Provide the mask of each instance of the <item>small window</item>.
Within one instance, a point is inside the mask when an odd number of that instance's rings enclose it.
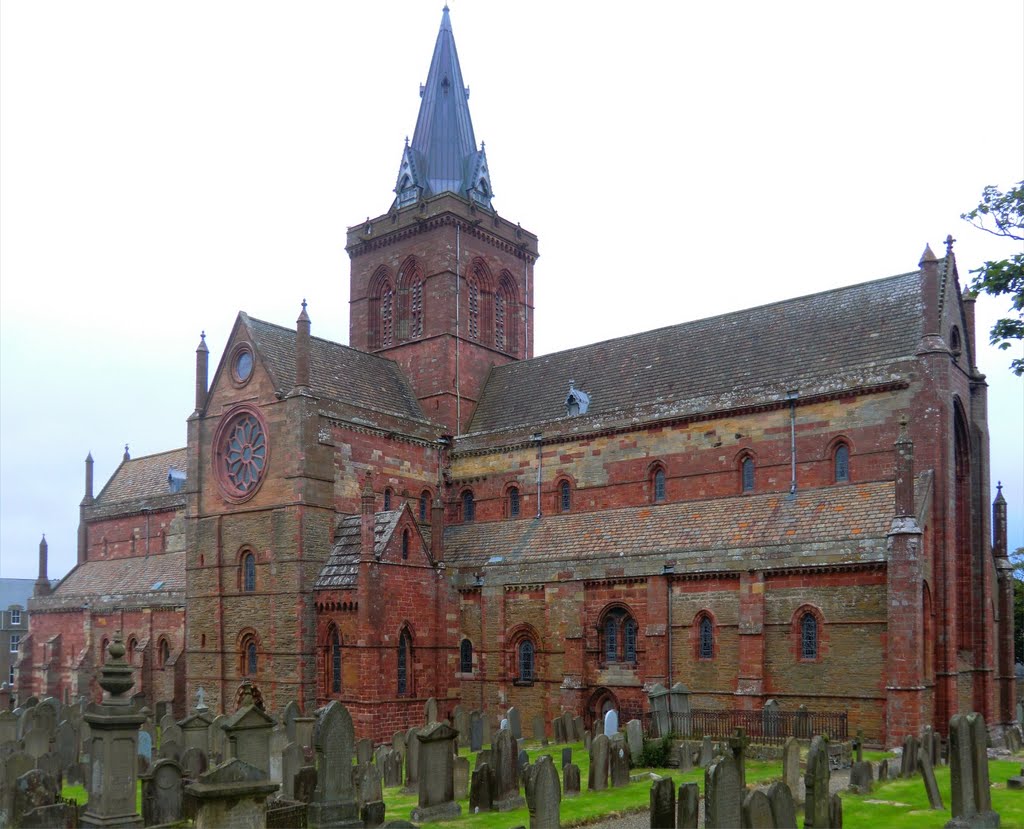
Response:
[[[248,640],[245,651],[245,669],[244,674],[247,676],[255,676],[258,671],[258,655],[257,646],[254,640]]]
[[[165,639],[161,639],[159,646],[159,663],[161,668],[167,665],[170,658],[170,650],[168,641]]]
[[[341,690],[341,645],[340,636],[337,628],[332,628],[331,635],[331,683],[332,693],[339,693]]]
[[[8,682],[12,687],[15,683],[15,669],[13,665],[10,665],[9,672]]]
[[[745,456],[741,464],[742,482],[742,488],[743,492],[750,492],[754,491],[754,475],[755,467],[753,458],[749,456]]]
[[[255,557],[253,553],[247,552],[243,558],[243,590],[246,592],[254,592],[256,583]]]
[[[137,646],[137,640],[133,637],[128,640],[127,647],[127,659],[129,663],[134,664],[135,655]]]
[[[805,660],[812,660],[817,659],[818,653],[818,625],[817,620],[812,613],[806,612],[801,621],[801,658]]]
[[[655,503],[663,503],[666,499],[666,477],[664,469],[659,467],[654,473],[653,486],[653,495]]]
[[[392,492],[390,488],[385,488],[383,495],[383,507],[384,511],[388,511],[392,509]]]
[[[462,518],[464,522],[473,522],[475,519],[475,504],[473,494],[471,490],[465,490],[462,495]]]
[[[636,638],[637,629],[635,621],[631,618],[627,618],[623,626],[624,634],[624,651],[625,661],[633,663],[637,662],[636,651]]]
[[[10,624],[13,626],[20,626],[21,622],[21,609],[12,609],[10,612]]]
[[[9,649],[11,653],[17,653],[20,645],[21,638],[20,634],[11,634],[10,641]]]
[[[411,645],[407,631],[403,630],[400,635],[398,648],[397,675],[397,692],[399,696],[404,696],[411,693],[410,688],[408,669],[411,658]]]
[[[606,660],[610,662],[616,661],[618,656],[617,637],[617,631],[619,619],[613,616],[609,616],[605,623],[605,650]]]
[[[473,668],[472,661],[472,656],[473,650],[471,641],[467,638],[462,640],[460,647],[460,673],[472,673]]]
[[[424,490],[421,494],[419,500],[419,519],[422,523],[428,520],[430,501],[430,491]]]
[[[559,486],[559,507],[561,512],[564,513],[570,512],[571,508],[571,487],[569,481],[563,480]]]
[[[523,639],[518,646],[518,680],[521,682],[533,682],[535,677],[535,647],[533,642],[529,639]]]
[[[508,493],[508,513],[510,518],[516,518],[520,516],[521,504],[519,489],[514,486],[509,488]]]
[[[713,658],[714,648],[713,629],[713,625],[709,617],[703,616],[700,621],[699,626],[699,658],[705,660],[709,660]]]
[[[835,482],[849,482],[849,449],[847,445],[843,444],[839,444],[836,448],[834,456],[834,478]]]
[[[407,529],[403,531],[402,538],[402,559],[408,559],[410,546],[410,531]]]

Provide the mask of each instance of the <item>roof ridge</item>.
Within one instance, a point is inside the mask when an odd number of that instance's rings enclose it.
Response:
[[[310,334],[310,339],[341,348],[363,356],[369,357],[389,363],[398,366],[397,362],[387,357],[370,352],[363,351],[352,346],[322,337]],[[294,336],[296,333],[296,328],[282,325],[247,315],[249,323],[256,323],[270,327],[283,332],[289,332]]]
[[[164,450],[158,452],[130,458],[126,461],[121,462],[123,466],[138,461],[150,459],[177,452],[187,452],[187,446],[174,449]]]

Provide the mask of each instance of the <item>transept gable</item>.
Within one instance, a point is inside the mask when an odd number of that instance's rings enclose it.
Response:
[[[407,501],[400,508],[389,513],[383,533],[375,546],[379,551],[379,558],[383,563],[394,564],[426,565],[433,566],[429,553],[429,543],[423,534],[422,529],[415,519],[411,508]]]
[[[250,319],[246,313],[239,311],[209,386],[205,407],[202,414],[219,415],[229,407],[244,401],[261,405],[272,403],[284,396],[280,390],[283,379],[278,377],[274,366],[266,360],[258,339],[254,334]]]

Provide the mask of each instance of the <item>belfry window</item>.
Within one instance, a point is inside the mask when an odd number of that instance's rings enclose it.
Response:
[[[387,347],[391,346],[393,342],[394,321],[393,316],[393,290],[390,283],[386,283],[383,287],[380,299],[380,347]]]

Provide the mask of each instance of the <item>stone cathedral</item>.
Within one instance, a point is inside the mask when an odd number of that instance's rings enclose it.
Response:
[[[348,346],[318,338],[304,302],[295,324],[284,326],[239,313],[221,357],[212,364],[204,339],[196,351],[195,398],[184,449],[124,461],[96,493],[87,458],[76,566],[51,590],[43,545],[29,633],[22,643],[15,690],[21,696],[97,697],[101,650],[120,628],[137,669],[136,695],[181,717],[200,686],[214,711],[229,709],[241,679],[252,678],[273,711],[294,699],[307,713],[335,698],[351,711],[359,737],[383,738],[421,721],[425,699],[435,697],[443,715],[459,705],[496,712],[514,704],[527,720],[573,712],[591,724],[612,706],[626,718],[645,715],[652,686],[684,684],[694,708],[759,711],[770,698],[783,710],[844,711],[870,742],[891,745],[929,725],[944,733],[952,713],[977,709],[996,730],[1014,720],[1012,592],[1003,496],[990,493],[986,384],[975,363],[974,300],[961,290],[951,239],[940,256],[927,247],[915,268],[883,279],[536,357],[533,309],[538,237],[495,211],[489,162],[475,136],[447,7],[421,93],[415,132],[403,149],[390,210],[349,228],[351,326]]]

